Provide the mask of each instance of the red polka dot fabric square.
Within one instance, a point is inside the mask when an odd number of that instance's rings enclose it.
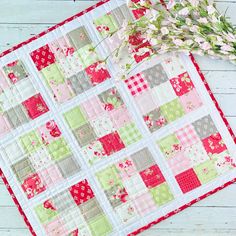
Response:
[[[53,53],[49,47],[49,45],[46,45],[36,50],[31,53],[31,57],[37,68],[40,71],[44,68],[50,65],[51,64],[55,63],[56,58],[55,57]]]
[[[86,202],[94,197],[94,194],[90,186],[89,185],[87,180],[84,180],[80,182],[73,186],[69,189],[72,196],[76,204],[78,205],[82,204]]]

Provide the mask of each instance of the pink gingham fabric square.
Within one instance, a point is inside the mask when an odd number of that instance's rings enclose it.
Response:
[[[195,130],[193,126],[192,125],[188,125],[184,127],[175,132],[176,135],[178,139],[181,143],[183,147],[188,147],[200,141],[200,139]]]
[[[189,157],[188,159],[188,156],[183,153],[185,152],[178,152],[174,157],[167,160],[168,163],[171,169],[174,174],[175,175],[176,175],[192,167],[191,161]]]
[[[127,86],[130,91],[130,92],[134,97],[137,94],[141,93],[149,88],[149,86],[142,73],[139,73],[133,76],[128,79],[125,80],[125,82]]]
[[[134,204],[137,210],[140,215],[144,215],[150,212],[156,211],[157,207],[152,197],[149,192],[146,192],[134,198]]]

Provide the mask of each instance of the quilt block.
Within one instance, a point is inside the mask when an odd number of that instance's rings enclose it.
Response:
[[[120,58],[114,57],[115,49],[122,41],[123,34],[122,27],[129,21],[139,21],[149,12],[140,6],[132,10],[127,7],[125,0],[104,0],[91,8],[70,18],[35,37],[1,54],[0,71],[0,174],[32,234],[39,236],[79,236],[135,235],[234,182],[236,174],[235,163],[236,141],[233,133],[193,57],[179,54],[154,55],[151,50],[142,50],[151,43],[139,33],[129,36],[129,44],[122,49]],[[120,78],[125,68],[126,74],[124,79]]]

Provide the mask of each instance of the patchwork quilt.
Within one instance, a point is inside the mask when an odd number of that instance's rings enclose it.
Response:
[[[193,57],[180,54],[154,55],[152,51],[141,50],[150,43],[137,34],[129,38],[130,44],[122,52],[122,56],[118,60],[114,56],[114,50],[122,40],[122,26],[126,20],[134,21],[144,17],[147,11],[141,8],[129,9],[125,0],[105,0],[31,39],[1,54],[0,63],[0,157],[1,176],[32,234],[39,236],[49,235],[86,236],[127,235],[135,235],[215,192],[234,182],[236,174],[235,153],[236,149],[234,135],[209,88]],[[125,79],[121,79],[120,70],[128,69]]]

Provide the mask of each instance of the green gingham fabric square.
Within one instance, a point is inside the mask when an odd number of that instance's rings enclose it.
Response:
[[[130,123],[119,129],[118,132],[122,140],[125,144],[126,145],[130,145],[142,139],[142,136],[140,132],[136,126],[135,123]]]

